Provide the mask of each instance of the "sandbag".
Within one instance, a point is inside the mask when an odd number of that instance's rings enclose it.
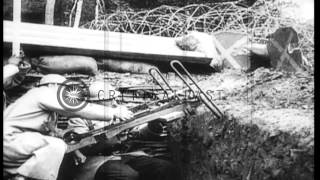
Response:
[[[37,71],[46,74],[54,73],[58,74],[73,73],[79,73],[84,74],[93,75],[97,74],[98,70],[97,64],[94,58],[83,56],[66,55],[62,56],[42,56],[38,58],[31,58],[31,62],[32,66],[36,68]]]
[[[128,72],[138,74],[147,74],[150,68],[158,68],[153,65],[147,63],[141,62],[130,61],[122,60],[106,59],[102,59],[104,60],[99,60],[98,63],[99,69],[102,69],[107,71],[120,72]]]
[[[195,51],[203,53],[208,57],[213,57],[212,62],[209,64],[216,69],[221,67],[221,66],[229,68],[233,67],[228,61],[220,59],[221,52],[218,51],[216,46],[213,40],[213,34],[217,40],[221,43],[221,46],[227,50],[232,47],[236,43],[240,43],[239,47],[245,42],[241,44],[244,38],[248,39],[246,34],[242,33],[230,32],[220,32],[212,34],[209,34],[201,32],[191,31],[187,35],[177,38],[176,44],[180,49],[188,51]],[[250,57],[249,59],[250,54],[246,52],[237,51],[237,49],[235,49],[230,52],[230,54],[234,59],[241,67],[242,69],[247,70],[251,68],[251,62]]]
[[[194,31],[189,31],[187,35],[180,37],[176,39],[176,45],[183,50],[190,51],[195,51],[203,53],[208,57],[212,58],[216,58],[218,55],[218,53],[210,35],[206,33]]]

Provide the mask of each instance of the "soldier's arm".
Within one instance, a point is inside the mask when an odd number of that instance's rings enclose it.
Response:
[[[117,113],[117,109],[110,107],[104,107],[106,106],[90,103],[89,103],[83,108],[79,110],[74,111],[70,111],[70,110],[64,108],[59,104],[57,96],[57,90],[54,88],[48,88],[44,87],[39,95],[39,104],[42,109],[50,111],[53,111],[65,116],[70,117],[79,117],[91,120],[109,121],[113,119],[115,114]]]
[[[4,83],[4,89],[9,89],[14,87],[20,85],[23,80],[24,80],[27,73],[31,68],[31,66],[28,62],[24,61],[22,61],[19,65],[18,67],[17,65],[18,70],[17,71],[16,67],[12,67],[14,68],[14,75],[13,72],[11,76],[6,78],[7,79],[3,81]],[[8,65],[12,66],[10,65],[15,66],[15,65],[10,64]],[[8,74],[7,72],[6,74]]]

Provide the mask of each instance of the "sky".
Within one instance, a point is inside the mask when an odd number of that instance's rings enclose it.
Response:
[[[314,18],[314,0],[277,0],[280,2],[292,2],[296,4],[298,6],[295,8],[284,8],[280,11],[282,11],[282,15],[296,18],[297,19],[303,21],[312,21]]]

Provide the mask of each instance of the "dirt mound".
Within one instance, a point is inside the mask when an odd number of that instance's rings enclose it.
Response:
[[[204,89],[214,91],[213,96],[217,105],[228,115],[226,119],[219,121],[215,120],[212,115],[203,109],[199,110],[203,114],[191,118],[179,124],[174,124],[171,128],[174,139],[179,143],[176,161],[180,163],[186,179],[313,179],[314,131],[314,80],[312,75],[305,75],[280,72],[262,68],[248,74],[227,70],[225,72],[204,77],[196,77]]]

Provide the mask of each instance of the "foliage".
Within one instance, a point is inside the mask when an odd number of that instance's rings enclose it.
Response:
[[[236,120],[232,118],[227,118],[221,121],[214,120],[209,112],[200,116],[193,117],[184,121],[182,125],[173,125],[170,130],[173,136],[180,144],[179,148],[180,158],[175,160],[184,162],[182,169],[186,179],[216,179],[227,180],[253,179],[257,180],[290,179],[302,179],[306,180],[313,179],[314,167],[313,168],[314,160],[313,159],[314,151],[313,147],[302,147],[298,146],[298,137],[283,132],[273,135],[265,131],[260,130],[257,125],[251,124],[241,124]]]

